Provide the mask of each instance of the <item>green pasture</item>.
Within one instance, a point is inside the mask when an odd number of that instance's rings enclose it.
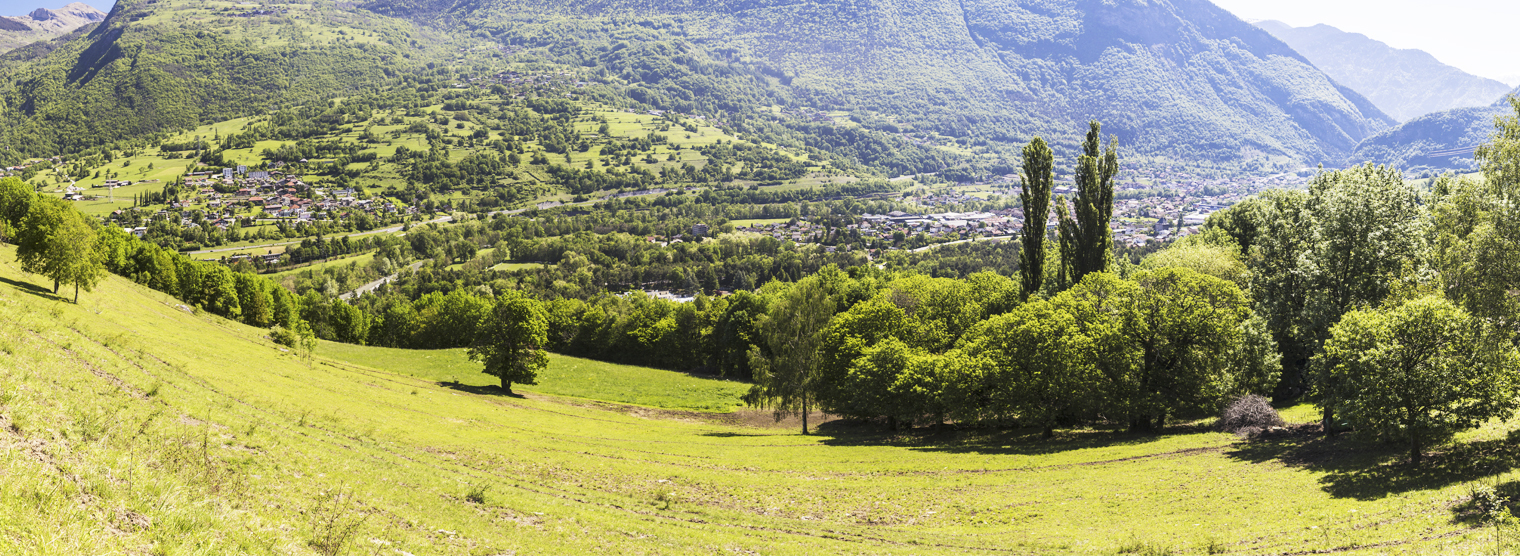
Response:
[[[699,120],[686,120],[698,127],[694,133],[651,115],[611,110],[592,104],[575,125],[583,135],[597,135],[600,117],[607,119],[611,137],[598,137],[589,152],[545,153],[550,163],[581,169],[587,166],[604,171],[616,167],[616,161],[601,155],[601,146],[615,139],[641,138],[656,132],[669,138],[667,143],[654,146],[650,153],[656,161],[648,163],[643,156],[633,156],[633,166],[658,172],[667,167],[679,169],[684,163],[703,168],[709,161],[694,149],[735,138]],[[165,184],[186,173],[193,160],[180,157],[188,153],[167,152],[151,147],[91,169],[91,177],[77,182],[87,195],[101,195],[101,200],[78,202],[79,209],[96,216],[131,207],[133,195],[161,190]],[[361,152],[374,152],[380,161],[376,169],[367,171],[354,182],[378,194],[388,187],[404,187],[403,168],[387,160],[402,146],[422,152],[429,148],[425,133],[405,132],[405,127],[427,118],[405,117],[402,124],[390,124],[394,112],[377,112],[370,121],[344,125],[335,132],[312,140],[358,143],[365,127],[372,125],[381,142],[360,144]],[[267,121],[266,115],[206,124],[169,138],[167,142],[180,143],[201,139],[209,142]],[[265,139],[248,148],[219,151],[229,164],[255,166],[264,161],[260,154],[295,142]],[[767,189],[792,190],[854,182],[854,176],[830,176],[818,170],[798,180]],[[494,130],[487,139],[474,142],[474,146],[450,145],[450,160],[460,160],[473,153],[489,151],[485,145],[503,136]],[[60,196],[70,181],[49,168],[32,181],[46,184],[43,191]],[[535,172],[528,163],[532,153],[543,148],[535,141],[526,141],[527,154],[518,169],[522,180],[542,181],[542,168]],[[427,124],[450,136],[466,137],[481,125],[477,122],[451,122],[447,125]],[[109,191],[95,187],[112,178],[134,181],[134,185],[116,189],[114,202],[109,199]],[[332,179],[309,173],[305,181],[321,188]],[[548,192],[535,201],[570,200],[567,194]],[[804,160],[804,155],[768,144],[796,160]],[[481,102],[505,102],[499,98],[487,95]],[[430,113],[442,112],[442,104],[424,109]],[[350,169],[367,169],[368,163],[354,163]],[[144,180],[160,180],[155,183],[138,183]],[[674,152],[677,160],[668,160]]]
[[[738,384],[680,390],[680,384],[712,383],[684,375],[561,358],[524,397],[506,397],[458,356],[321,344],[311,358],[269,342],[267,332],[204,314],[121,278],[110,278],[75,305],[53,296],[40,278],[19,272],[9,247],[0,256],[0,453],[0,554],[306,554],[344,523],[351,554],[862,554],[1390,554],[1491,554],[1495,532],[1468,518],[1466,498],[1480,484],[1516,489],[1520,449],[1505,436],[1511,424],[1495,423],[1462,437],[1418,468],[1403,463],[1403,447],[1295,433],[1254,441],[1208,430],[1206,422],[1174,427],[1159,435],[1133,435],[1110,429],[1063,430],[1047,441],[1034,431],[937,429],[893,432],[876,425],[830,422],[803,436],[793,421],[774,426],[766,412],[658,409],[662,396],[673,407],[698,407]],[[1307,405],[1285,412],[1292,422],[1311,421],[1317,413]]]
[[[549,266],[543,263],[535,262],[503,262],[490,268],[494,271],[510,271],[526,269],[537,269]]]
[[[600,362],[551,353],[548,368],[539,376],[537,385],[515,385],[514,390],[662,408],[707,411],[732,411],[743,403],[738,399],[750,387],[744,383],[695,377],[683,373]],[[444,383],[457,383],[472,387],[493,387],[499,385],[499,380],[481,372],[481,364],[469,360],[464,349],[436,350],[413,350],[360,346],[323,342],[319,351],[326,357],[372,368]]]

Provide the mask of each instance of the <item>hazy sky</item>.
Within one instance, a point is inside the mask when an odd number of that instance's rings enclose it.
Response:
[[[1520,18],[1520,2],[1508,0],[1212,0],[1218,5],[1247,20],[1275,19],[1297,27],[1323,23],[1347,31],[1360,33],[1398,48],[1420,49],[1430,53],[1442,62],[1474,74],[1499,80],[1512,85],[1520,85],[1520,59],[1514,46],[1514,25]]]

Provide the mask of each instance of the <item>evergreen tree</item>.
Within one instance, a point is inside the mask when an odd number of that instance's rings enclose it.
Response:
[[[1024,299],[1041,288],[1044,280],[1046,225],[1048,219],[1054,175],[1053,170],[1053,153],[1042,138],[1036,137],[1024,148],[1021,178],[1021,201],[1023,205],[1025,221],[1021,235],[1020,267]]]

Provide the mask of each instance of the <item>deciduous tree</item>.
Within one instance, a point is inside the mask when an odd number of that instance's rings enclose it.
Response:
[[[534,385],[539,372],[547,367],[548,359],[544,347],[547,343],[548,323],[541,302],[509,291],[500,297],[477,328],[473,345],[467,351],[471,359],[484,365],[483,373],[499,378],[503,390],[510,395],[512,383]]]
[[[1021,175],[1021,200],[1024,211],[1024,225],[1021,233],[1020,268],[1023,290],[1022,299],[1040,290],[1044,281],[1045,249],[1044,244],[1047,234],[1047,222],[1049,218],[1051,195],[1054,179],[1054,154],[1042,138],[1036,137],[1024,148]]]
[[[808,432],[808,414],[815,406],[820,343],[823,331],[836,311],[836,302],[818,274],[795,283],[774,302],[760,324],[761,335],[768,350],[755,346],[750,350],[750,363],[754,373],[755,384],[744,399],[751,405],[774,410],[777,420],[788,414],[801,415],[804,434]]]
[[[1515,349],[1468,313],[1441,297],[1420,298],[1392,308],[1355,310],[1345,315],[1332,329],[1323,355],[1333,363],[1328,372],[1334,379],[1321,383],[1321,387],[1337,389],[1323,397],[1336,405],[1337,413],[1363,433],[1409,441],[1411,462],[1419,463],[1424,448],[1495,418],[1511,417],[1520,398],[1520,380]]]
[[[79,289],[90,291],[106,274],[102,255],[96,248],[97,239],[96,232],[85,220],[83,216],[63,201],[51,198],[39,198],[30,208],[19,228],[17,256],[24,271],[42,275],[54,281],[55,295],[62,285],[73,285],[75,289],[74,300],[77,304]]]

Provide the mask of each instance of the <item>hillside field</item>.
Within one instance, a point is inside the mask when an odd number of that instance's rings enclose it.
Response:
[[[507,398],[460,361],[459,354],[387,351],[323,344],[310,359],[277,347],[258,330],[185,308],[173,299],[113,276],[74,305],[50,294],[37,277],[20,274],[10,247],[0,259],[0,554],[338,554],[491,555],[514,554],[1296,554],[1466,554],[1493,550],[1494,532],[1462,517],[1470,491],[1479,483],[1514,488],[1517,449],[1500,422],[1474,432],[1418,468],[1402,463],[1403,448],[1295,434],[1248,442],[1196,422],[1152,437],[1097,430],[1063,431],[1050,441],[1033,431],[953,430],[890,433],[873,426],[831,422],[805,437],[787,422],[776,426],[744,409],[694,408],[688,401],[720,400],[740,384],[556,357],[541,385]],[[672,395],[686,401],[660,406],[655,390],[692,387]],[[1312,407],[1288,409],[1289,421],[1312,421]]]

